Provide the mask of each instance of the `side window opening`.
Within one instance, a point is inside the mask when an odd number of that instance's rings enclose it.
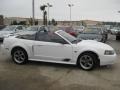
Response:
[[[51,37],[51,42],[60,43],[64,44],[68,44],[64,39],[57,35],[58,34],[53,33]]]
[[[68,44],[65,40],[56,34],[54,33],[44,31],[40,31],[37,35],[36,40],[40,41],[51,42],[57,43]]]

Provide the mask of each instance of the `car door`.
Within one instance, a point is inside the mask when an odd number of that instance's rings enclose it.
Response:
[[[53,33],[54,34],[49,34],[49,32],[45,32],[41,31],[36,35],[36,41],[34,42],[33,49],[34,58],[37,59],[46,60],[61,61],[68,61],[72,60],[72,46],[59,36],[57,34]]]

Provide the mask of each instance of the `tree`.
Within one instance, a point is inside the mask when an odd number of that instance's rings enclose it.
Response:
[[[82,26],[86,27],[87,26],[85,22],[83,21],[81,21]]]
[[[26,25],[26,21],[21,21],[17,24],[22,25]]]
[[[4,25],[4,16],[2,15],[0,15],[0,25]]]
[[[51,23],[52,21],[52,25],[56,26],[57,25],[57,21],[56,23],[55,19],[52,19]]]
[[[44,20],[42,21],[44,21],[44,25],[47,25],[47,11],[44,11],[44,17],[43,15]]]
[[[48,25],[51,25],[51,21],[50,22],[49,20]]]
[[[29,20],[29,24],[32,25],[33,25],[33,21],[31,17]]]
[[[104,25],[102,24],[104,23],[99,22],[95,25],[100,26]]]
[[[41,5],[43,6],[40,6],[40,10],[43,11],[43,25],[47,25],[47,11],[44,9],[48,6],[45,5]]]
[[[11,21],[11,25],[18,25],[17,21],[15,19],[12,23]]]
[[[35,25],[38,25],[38,21],[35,21]]]
[[[40,7],[41,11],[45,11],[45,8],[48,6],[45,5],[43,5]]]

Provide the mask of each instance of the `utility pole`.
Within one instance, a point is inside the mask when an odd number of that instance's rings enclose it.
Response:
[[[70,8],[70,21],[72,25],[71,16],[71,8],[75,5],[73,4],[68,4],[68,5]]]
[[[120,11],[117,12],[120,13]],[[119,24],[116,25],[119,26]]]
[[[35,13],[34,4],[34,0],[32,0],[32,24],[35,25]]]

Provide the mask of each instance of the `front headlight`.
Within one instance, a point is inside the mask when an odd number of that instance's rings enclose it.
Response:
[[[112,50],[105,50],[104,55],[114,55],[115,52]]]

